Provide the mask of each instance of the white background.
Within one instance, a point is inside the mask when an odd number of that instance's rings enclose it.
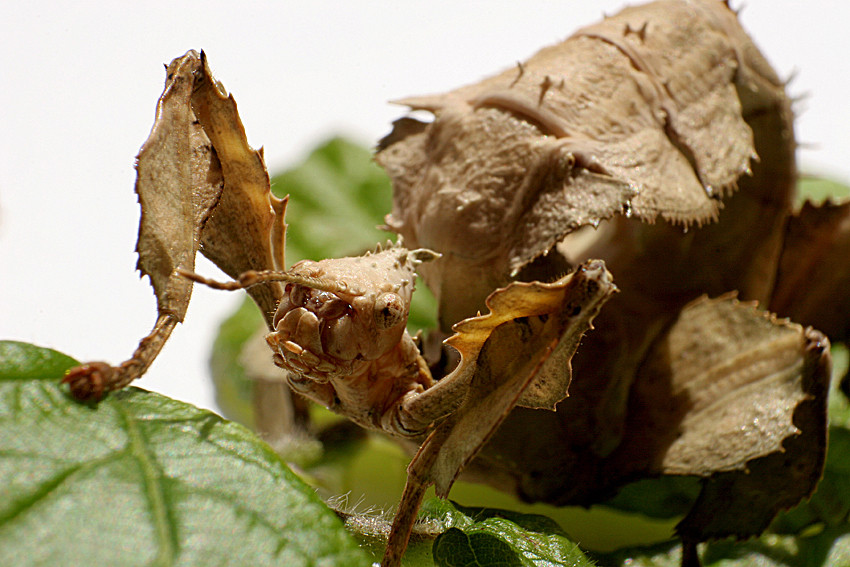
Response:
[[[155,301],[147,280],[139,281],[134,250],[139,212],[134,193],[134,156],[149,133],[164,77],[163,65],[191,48],[206,50],[214,73],[235,96],[252,146],[264,146],[271,172],[296,163],[312,146],[337,133],[372,145],[404,111],[385,102],[407,95],[442,91],[474,81],[528,57],[533,52],[618,9],[622,0],[553,2],[220,2],[2,2],[0,19],[0,338],[28,341],[58,349],[82,360],[103,359],[115,364],[127,358],[155,321]],[[850,4],[843,1],[749,0],[741,19],[782,77],[796,72],[791,94],[808,96],[797,107],[801,167],[850,180],[850,38]],[[205,362],[217,325],[237,303],[237,296],[196,288],[184,325],[178,327],[157,362],[137,385],[215,410]],[[221,275],[208,261],[199,260],[197,270],[212,277]]]

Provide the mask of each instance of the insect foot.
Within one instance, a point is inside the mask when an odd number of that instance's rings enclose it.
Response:
[[[92,362],[72,368],[63,378],[62,382],[68,384],[70,388],[70,392],[75,399],[82,401],[99,401],[105,394],[107,389],[106,385],[113,380],[114,368],[107,363],[103,362]]]
[[[156,358],[178,321],[173,315],[166,313],[159,316],[152,331],[141,340],[131,358],[116,366],[112,366],[104,362],[90,362],[70,369],[63,378],[62,382],[69,385],[71,395],[77,400],[96,402],[100,400],[110,391],[122,389],[144,373]]]

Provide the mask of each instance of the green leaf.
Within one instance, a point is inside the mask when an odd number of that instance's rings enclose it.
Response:
[[[468,534],[457,528],[451,528],[440,536],[434,546],[433,552],[435,563],[440,566],[465,567],[475,567],[488,565],[511,566],[521,566],[526,565],[507,543],[495,536],[485,532],[472,532]]]
[[[254,427],[253,404],[253,383],[245,375],[245,369],[238,358],[246,342],[260,329],[265,328],[261,313],[251,299],[246,296],[238,309],[229,316],[220,326],[210,354],[209,366],[215,389],[216,402],[223,415],[250,428]]]
[[[850,428],[850,401],[846,395],[842,392],[839,386],[843,378],[846,378],[850,373],[850,350],[847,345],[839,344],[833,344],[831,350],[833,365],[833,373],[832,386],[829,397],[828,406],[830,424],[834,426],[841,426],[846,428]]]
[[[279,197],[290,196],[287,214],[286,260],[288,265],[305,258],[315,260],[361,254],[394,235],[378,228],[384,224],[384,216],[390,212],[392,204],[392,191],[390,181],[382,169],[375,164],[370,150],[343,138],[333,138],[312,151],[304,162],[272,178],[272,190]],[[419,280],[408,324],[413,330],[436,328],[435,317],[436,304],[428,289]]]
[[[358,255],[368,249],[374,249],[376,243],[386,241],[391,234],[376,228],[383,223],[383,217],[390,211],[392,199],[390,183],[384,172],[373,162],[370,150],[341,138],[334,138],[316,148],[300,165],[272,177],[272,190],[279,197],[290,195],[287,213],[288,228],[286,246],[287,265],[306,258],[317,260],[327,257],[330,252],[337,256]]]
[[[5,565],[336,565],[369,565],[369,561],[344,529],[340,520],[268,447],[245,428],[187,404],[135,388],[116,392],[95,406],[75,403],[58,383],[66,369],[76,362],[57,352],[21,343],[4,341],[0,343],[0,535],[0,564]]]
[[[423,515],[439,518],[447,530],[436,538],[433,545],[434,564],[439,567],[484,566],[531,566],[558,565],[589,566],[593,565],[555,522],[543,516],[486,508],[470,508],[446,501],[430,500],[423,506]]]
[[[603,504],[608,507],[623,511],[637,512],[652,518],[671,518],[684,515],[690,510],[700,491],[700,482],[698,478],[689,477],[664,476],[659,478],[647,479],[635,482],[625,486],[616,496]]]
[[[798,201],[802,202],[808,199],[816,203],[821,202],[828,198],[845,198],[850,196],[850,187],[842,183],[836,181],[813,175],[801,175],[797,185],[798,195]]]
[[[0,341],[1,348],[0,353],[0,368],[2,368],[2,379],[7,381],[39,379],[44,376],[62,376],[66,370],[78,364],[74,359],[58,352],[48,349],[41,349],[25,343],[10,341]]]

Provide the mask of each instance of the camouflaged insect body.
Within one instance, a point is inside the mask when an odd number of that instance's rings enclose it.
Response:
[[[704,494],[678,529],[687,540],[759,533],[779,510],[812,493],[825,457],[825,386],[829,379],[828,341],[822,333],[767,316],[742,300],[769,307],[775,289],[806,291],[780,280],[787,226],[793,224],[796,175],[793,117],[785,86],[739,24],[735,13],[721,0],[666,0],[628,8],[544,49],[514,68],[448,93],[406,98],[400,103],[435,114],[430,124],[403,117],[380,145],[376,158],[393,180],[394,202],[386,223],[412,246],[429,247],[442,256],[420,270],[437,297],[442,331],[483,309],[486,296],[513,281],[549,281],[591,259],[603,259],[620,291],[605,304],[571,361],[570,395],[552,412],[516,407],[465,469],[467,475],[532,501],[588,505],[604,501],[630,480],[665,474],[689,474],[706,478]],[[754,344],[726,339],[755,328]],[[824,318],[814,317],[800,322],[814,326]],[[768,407],[771,419],[753,414]],[[732,489],[735,499],[717,498]],[[698,314],[704,325],[688,325]]]
[[[406,327],[417,265],[434,257],[429,251],[408,249],[391,245],[386,249],[356,257],[298,262],[286,273],[304,279],[304,283],[288,283],[273,320],[274,330],[266,339],[275,353],[274,360],[277,365],[289,371],[288,381],[295,390],[366,427],[406,436],[421,433],[428,424],[414,424],[401,413],[404,400],[434,385],[431,375]]]
[[[685,226],[705,224],[717,220],[722,198],[730,194],[758,156],[749,117],[783,102],[782,84],[723,2],[709,0],[690,2],[669,0],[627,9],[597,24],[581,29],[564,42],[542,50],[516,68],[444,94],[412,97],[398,101],[414,109],[435,113],[430,125],[405,117],[381,144],[376,158],[394,181],[394,205],[386,223],[410,244],[439,251],[443,258],[423,268],[423,276],[438,298],[443,329],[480,309],[487,294],[545,255],[568,233],[619,214],[650,222],[658,218]]]

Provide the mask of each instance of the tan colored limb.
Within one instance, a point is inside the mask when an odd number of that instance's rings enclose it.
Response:
[[[91,362],[69,369],[62,381],[69,385],[72,396],[81,401],[96,401],[101,399],[107,392],[123,388],[144,374],[158,355],[179,320],[172,313],[166,313],[159,316],[152,331],[141,340],[131,358],[115,367],[103,362]]]

